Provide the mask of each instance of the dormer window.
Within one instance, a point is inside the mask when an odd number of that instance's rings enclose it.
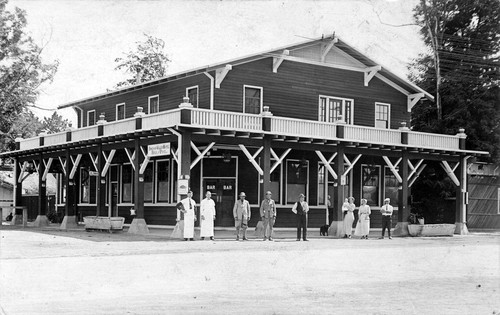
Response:
[[[148,113],[150,114],[159,112],[159,95],[154,95],[156,96],[150,96],[148,99]]]
[[[319,121],[328,122],[335,122],[342,121],[348,124],[353,124],[353,108],[354,100],[350,99],[326,96],[320,96],[319,101],[319,106],[318,117]]]

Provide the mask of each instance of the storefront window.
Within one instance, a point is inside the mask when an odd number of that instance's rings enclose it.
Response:
[[[366,199],[368,205],[373,206],[379,206],[381,205],[379,197],[380,175],[380,166],[376,166],[362,165],[362,198]]]
[[[393,204],[397,203],[399,197],[398,192],[399,183],[396,178],[395,176],[389,168],[390,167],[385,167],[385,171],[384,190],[384,198],[390,198],[391,200],[391,204]]]
[[[158,161],[156,171],[157,169],[157,202],[170,202],[169,194],[170,188],[169,190],[170,185],[169,181],[170,175],[169,168],[170,164],[169,161]]]
[[[97,176],[90,176],[88,170],[81,168],[80,171],[80,181],[81,185],[80,198],[80,203],[85,204],[95,204],[96,202]]]
[[[132,165],[130,164],[126,164],[122,166],[122,203],[132,203],[133,201],[133,197],[132,199],[133,193],[133,185],[132,187],[133,179],[133,172]]]
[[[144,202],[152,203],[153,199],[153,173],[153,163],[149,162],[144,172]]]
[[[286,190],[287,202],[288,204],[296,202],[298,200],[298,196],[302,193],[302,194],[306,195],[306,200],[308,193],[307,189],[308,175],[308,166],[309,164],[307,160],[288,160],[286,165],[287,169],[287,179]]]

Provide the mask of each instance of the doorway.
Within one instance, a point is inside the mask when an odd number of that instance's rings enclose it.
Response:
[[[235,201],[236,183],[236,179],[232,178],[205,178],[203,181],[203,196],[205,196],[206,192],[209,191],[212,193],[212,199],[214,200],[216,208],[216,216],[215,225],[225,227],[234,226],[233,209]]]

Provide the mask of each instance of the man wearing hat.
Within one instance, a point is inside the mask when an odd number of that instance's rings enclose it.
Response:
[[[272,242],[272,235],[273,227],[276,217],[277,213],[275,203],[273,199],[271,199],[272,195],[271,191],[267,191],[266,194],[265,199],[262,201],[260,209],[260,215],[262,219],[263,223],[264,231],[264,242],[267,238]],[[269,225],[269,233],[267,228]]]
[[[249,202],[245,199],[247,195],[243,192],[239,194],[240,199],[236,201],[233,210],[233,215],[235,220],[236,234],[237,232],[236,240],[239,240],[240,234],[240,229],[244,230],[243,231],[243,240],[248,240],[246,236],[246,232],[251,215],[251,210]]]
[[[390,204],[390,198],[386,198],[384,201],[384,205],[381,207],[382,221],[382,235],[379,239],[384,239],[385,230],[387,227],[388,233],[389,240],[390,239],[392,239],[391,235],[392,219],[393,208]]]

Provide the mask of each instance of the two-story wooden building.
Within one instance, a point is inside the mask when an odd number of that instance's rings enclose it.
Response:
[[[19,139],[17,150],[3,155],[15,158],[18,192],[26,168],[32,165],[38,170],[41,190],[48,172],[57,174],[59,183],[57,202],[66,215],[63,227],[73,224],[78,216],[124,216],[129,223],[133,220],[131,231],[142,231],[146,224],[159,225],[175,225],[178,187],[185,188],[186,179],[194,194],[194,199],[199,202],[207,190],[211,191],[217,210],[217,226],[233,225],[232,207],[240,191],[245,192],[254,212],[250,225],[254,227],[258,218],[257,211],[264,192],[270,190],[278,206],[277,226],[294,226],[291,204],[304,192],[311,209],[308,225],[315,227],[325,224],[328,198],[335,210],[333,215],[334,227],[341,221],[341,206],[345,197],[366,198],[373,211],[380,207],[384,198],[389,197],[395,207],[399,234],[406,234],[409,190],[429,160],[439,160],[457,186],[457,232],[465,232],[466,159],[470,156],[488,153],[465,150],[465,131],[450,135],[415,132],[406,127],[412,107],[422,98],[433,99],[432,95],[388,70],[336,37],[328,37],[304,42],[200,68],[62,105],[58,108],[72,107],[78,115],[78,128],[57,134],[49,134],[29,139]],[[380,226],[380,215],[375,210],[372,219],[372,227]],[[130,214],[131,207],[137,212],[134,219]]]

